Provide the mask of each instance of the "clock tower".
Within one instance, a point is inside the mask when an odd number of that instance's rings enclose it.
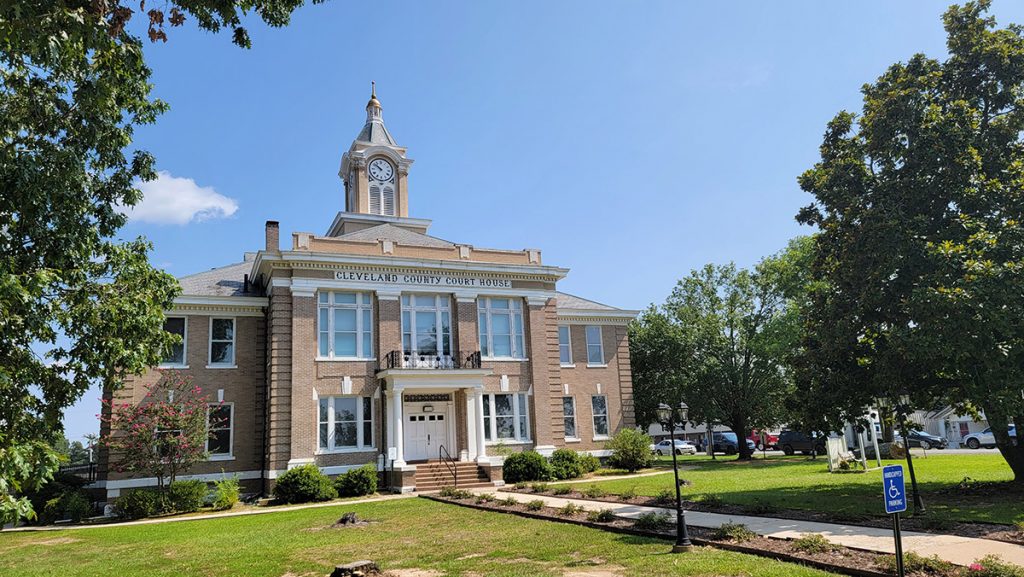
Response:
[[[406,157],[406,149],[398,145],[384,124],[381,105],[375,94],[375,84],[372,84],[371,97],[366,106],[366,122],[347,152],[343,155],[339,175],[344,182],[346,212],[378,217],[384,222],[393,222],[397,219],[408,219],[408,169],[414,161]]]

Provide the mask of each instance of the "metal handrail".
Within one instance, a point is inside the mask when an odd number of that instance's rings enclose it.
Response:
[[[475,369],[481,368],[481,355],[479,351],[473,353],[463,358],[454,355],[436,354],[427,354],[410,351],[394,350],[383,356],[378,365],[378,371],[401,368],[430,370]]]
[[[458,468],[455,461],[451,456],[449,452],[444,445],[439,445],[439,459],[446,468],[453,476],[453,488],[457,488],[457,478]]]

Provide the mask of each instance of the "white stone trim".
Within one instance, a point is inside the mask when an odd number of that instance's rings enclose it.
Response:
[[[315,268],[332,269],[339,265],[384,267],[389,269],[440,270],[464,273],[471,272],[490,273],[496,275],[516,275],[517,280],[537,280],[546,278],[556,281],[566,277],[570,269],[545,265],[523,265],[466,261],[451,261],[447,260],[385,257],[333,253],[284,251],[278,254],[269,254],[261,250],[254,261],[253,273],[257,272],[264,264],[274,263],[293,268]],[[250,278],[255,278],[251,273]]]
[[[157,486],[157,477],[136,478],[115,480],[101,480],[85,486],[88,488],[99,488],[106,489],[108,499],[120,496],[120,490]],[[200,480],[206,482],[211,482],[230,477],[236,477],[240,480],[254,480],[262,478],[260,470],[251,470],[249,471],[216,473],[185,475],[180,475],[175,479],[179,481],[192,480]]]

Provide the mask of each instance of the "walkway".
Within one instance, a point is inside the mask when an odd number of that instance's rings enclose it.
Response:
[[[275,513],[314,508],[335,507],[415,497],[414,493],[380,495],[363,499],[339,500],[309,504],[256,507],[239,511],[228,511],[213,513],[192,514],[179,516],[147,519],[133,521],[104,523],[81,525],[64,525],[30,526],[2,529],[0,533],[42,531],[82,530],[130,526],[214,519],[221,518]]]
[[[695,512],[686,512],[686,521],[689,525],[708,528],[715,528],[725,523],[740,523],[760,535],[776,538],[796,538],[805,533],[821,534],[831,542],[848,547],[891,554],[895,552],[892,530],[886,529],[764,517]],[[942,559],[955,564],[965,566],[987,555],[997,555],[1005,561],[1024,566],[1024,546],[991,540],[948,535],[903,531],[904,550],[927,556],[936,555]],[[674,517],[674,508],[666,508],[632,505],[522,493],[502,492],[501,496],[509,496],[523,503],[539,499],[549,506],[560,508],[571,502],[589,511],[606,509],[623,518],[635,518],[650,512],[667,512]],[[483,489],[473,489],[475,493],[491,492]]]

